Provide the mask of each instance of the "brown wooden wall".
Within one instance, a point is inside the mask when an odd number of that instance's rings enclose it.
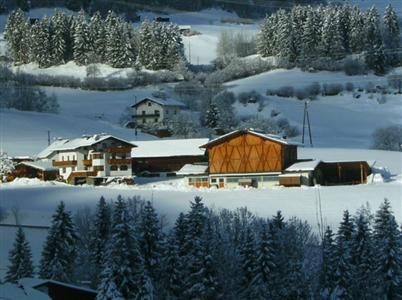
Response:
[[[133,158],[132,161],[133,172],[138,173],[143,171],[156,172],[174,172],[179,170],[186,164],[190,164],[200,162],[206,162],[207,160],[206,156],[182,156],[180,157],[164,157],[142,158]]]
[[[209,170],[211,174],[224,173],[245,173],[268,172],[282,172],[285,168],[293,163],[297,160],[297,150],[296,146],[290,146],[269,140],[263,138],[249,133],[241,134],[216,145],[211,146],[208,150],[209,162]]]

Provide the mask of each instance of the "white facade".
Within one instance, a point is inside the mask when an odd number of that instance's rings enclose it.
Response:
[[[165,123],[174,118],[179,114],[181,110],[185,105],[175,100],[158,100],[146,98],[132,106],[132,117],[134,122],[139,126],[152,125],[157,124],[161,124]]]
[[[63,143],[56,141],[56,145],[51,145],[43,151],[44,155],[39,154],[38,158],[42,160],[52,161],[53,166],[59,168],[59,173],[62,178],[70,183],[78,183],[74,178],[79,178],[80,182],[86,182],[87,177],[97,178],[114,177],[127,177],[132,176],[131,149],[135,146],[128,142],[106,135],[98,135],[96,136],[89,136],[71,140],[67,140]]]

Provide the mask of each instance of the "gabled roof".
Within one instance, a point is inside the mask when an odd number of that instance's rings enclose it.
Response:
[[[176,172],[176,175],[180,175],[184,176],[191,175],[200,175],[207,174],[208,166],[207,164],[185,164],[180,170]]]
[[[205,154],[205,150],[199,148],[204,144],[208,142],[209,138],[198,138],[196,139],[164,139],[145,141],[134,141],[137,147],[132,150],[131,157],[134,158],[147,158],[183,156],[202,156]]]
[[[96,295],[97,294],[96,290],[71,284],[69,284],[64,282],[48,279],[35,278],[27,277],[26,277],[19,280],[19,284],[25,287],[26,288],[34,288],[34,289],[42,286],[51,284],[65,287],[76,290]]]
[[[51,162],[47,161],[25,161],[18,164],[16,165],[23,165],[31,167],[35,169],[41,170],[44,171],[58,171],[59,169],[55,167],[53,167]]]
[[[136,147],[137,146],[129,142],[124,140],[107,134],[95,134],[93,135],[83,136],[79,138],[71,139],[59,139],[55,141],[50,145],[38,154],[37,157],[41,159],[46,158],[54,152],[59,151],[74,150],[83,147],[91,146],[103,141],[109,139],[109,138],[114,139],[131,146]]]
[[[35,289],[31,287],[22,285],[21,284],[3,283],[5,284],[0,284],[0,299],[15,300],[51,300],[51,298],[46,294]]]
[[[318,165],[321,161],[319,160],[308,160],[310,161],[305,161],[297,162],[285,169],[286,172],[291,172],[310,171],[314,171]]]
[[[176,106],[183,107],[187,106],[183,103],[174,99],[167,99],[153,98],[147,97],[143,99],[139,101],[138,101],[130,107],[135,107],[142,103],[142,102],[149,101],[159,104],[163,106]]]
[[[291,141],[277,135],[269,134],[267,134],[255,131],[252,129],[243,129],[241,130],[236,130],[221,136],[217,138],[212,140],[205,144],[200,147],[204,148],[208,148],[215,145],[219,144],[229,139],[245,134],[251,134],[262,138],[268,140],[282,144],[287,145],[294,145],[298,146],[302,144],[292,141]]]

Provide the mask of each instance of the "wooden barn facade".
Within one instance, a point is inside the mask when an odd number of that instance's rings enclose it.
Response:
[[[217,188],[242,186],[265,187],[270,187],[278,184],[278,176],[289,166],[297,161],[297,144],[275,135],[265,134],[251,130],[237,130],[213,140],[202,146],[207,149],[209,168],[209,185],[219,187]]]
[[[59,175],[59,169],[52,166],[51,162],[35,161],[25,161],[20,163],[16,165],[14,173],[14,177],[37,178],[45,181],[52,180],[56,180]]]

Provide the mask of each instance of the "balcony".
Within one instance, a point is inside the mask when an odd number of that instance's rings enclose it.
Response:
[[[69,160],[67,161],[53,161],[52,164],[54,167],[60,167],[75,166],[77,165],[77,161],[75,160]]]
[[[88,167],[92,166],[92,160],[88,159],[85,159],[82,161],[84,166]]]
[[[133,147],[108,147],[104,149],[104,152],[109,153],[130,153],[132,148]]]
[[[110,159],[109,158],[108,163],[112,165],[121,164],[131,164],[131,159],[120,159],[114,158],[116,159]]]

